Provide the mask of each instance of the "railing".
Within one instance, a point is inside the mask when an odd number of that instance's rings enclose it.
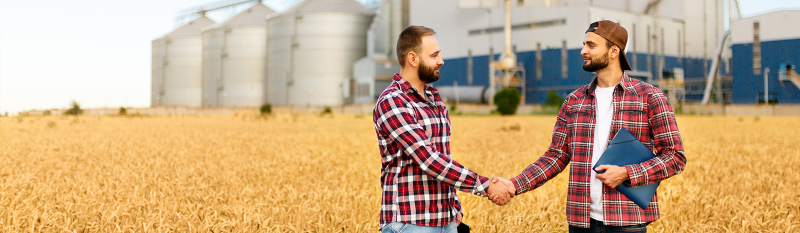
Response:
[[[799,90],[800,88],[800,76],[795,70],[791,70],[790,75],[781,75],[779,76],[781,81],[791,81]]]

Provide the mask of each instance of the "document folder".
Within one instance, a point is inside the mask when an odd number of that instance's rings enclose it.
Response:
[[[653,152],[644,145],[627,130],[622,127],[617,133],[605,151],[592,169],[596,169],[600,165],[611,165],[622,166],[641,163],[651,159],[655,156]],[[616,189],[627,197],[643,209],[646,209],[654,195],[660,182],[634,188],[624,183],[617,186]],[[600,170],[600,174],[606,172]]]

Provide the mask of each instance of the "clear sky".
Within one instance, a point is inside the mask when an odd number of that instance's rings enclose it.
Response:
[[[66,108],[72,100],[77,100],[85,108],[149,107],[150,101],[151,63],[151,41],[175,28],[174,18],[179,10],[217,0],[148,0],[130,1],[108,0],[74,0],[70,1],[56,0],[0,0],[0,114],[7,112],[11,115],[23,110],[37,109]],[[800,0],[739,0],[745,17],[780,9],[800,9]],[[208,16],[218,22],[234,14],[236,10],[223,10]],[[286,0],[266,0],[265,4],[280,12],[287,7],[282,4]]]

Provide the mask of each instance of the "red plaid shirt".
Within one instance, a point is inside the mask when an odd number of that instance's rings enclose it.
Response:
[[[382,168],[381,176],[382,190],[380,221],[380,228],[392,222],[400,222],[426,226],[444,226],[455,220],[456,215],[461,212],[461,206],[456,195],[456,189],[469,193],[484,196],[489,184],[489,179],[469,170],[450,158],[449,138],[451,133],[448,113],[436,89],[425,86],[425,94],[431,101],[426,100],[405,80],[395,73],[392,84],[378,98],[373,117],[381,154]]]
[[[590,228],[590,179],[595,123],[595,91],[597,78],[592,83],[581,88],[568,95],[558,114],[549,149],[536,161],[528,166],[522,173],[511,180],[520,194],[539,187],[562,171],[571,161],[566,209],[567,221],[573,227]],[[628,170],[630,186],[636,187],[661,181],[678,174],[685,168],[686,160],[680,135],[672,109],[663,92],[650,84],[623,75],[613,94],[613,117],[610,134],[607,141],[601,143],[609,143],[620,128],[624,127],[650,149],[656,152],[656,157],[643,163],[623,166]],[[660,218],[657,195],[653,197],[647,209],[643,210],[618,191],[603,184],[603,207],[604,225],[625,226],[655,221]]]

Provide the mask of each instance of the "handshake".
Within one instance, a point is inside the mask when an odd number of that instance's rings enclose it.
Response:
[[[494,177],[491,181],[487,193],[487,198],[497,205],[502,206],[506,204],[515,196],[516,190],[514,184],[508,180],[498,177]]]

